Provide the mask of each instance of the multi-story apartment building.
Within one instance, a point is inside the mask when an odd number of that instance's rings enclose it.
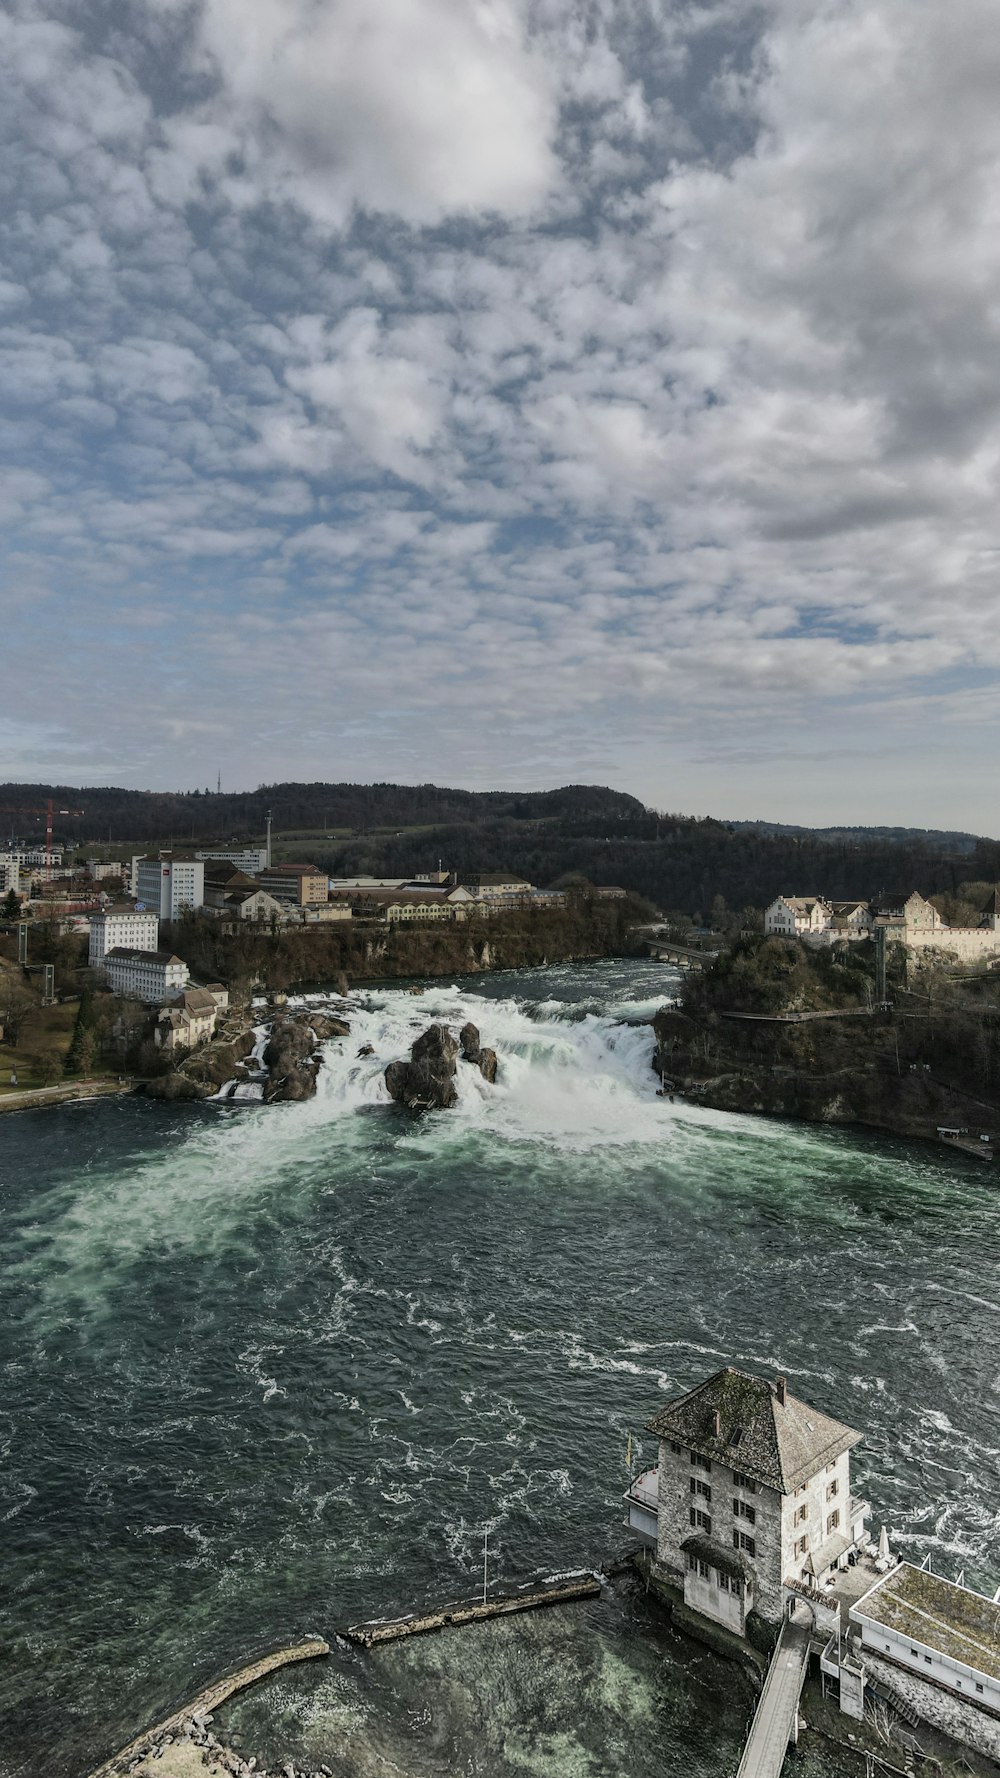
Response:
[[[102,965],[111,991],[116,994],[136,998],[148,1004],[158,1004],[175,999],[183,993],[189,982],[188,966],[179,958],[166,951],[150,952],[119,947],[106,952]]]
[[[277,899],[301,907],[327,902],[330,881],[326,874],[310,864],[289,863],[267,867],[257,874],[260,886]]]
[[[656,1493],[656,1563],[664,1577],[682,1585],[686,1604],[742,1635],[751,1609],[774,1623],[783,1615],[783,1588],[791,1585],[818,1591],[832,1570],[844,1566],[862,1538],[869,1505],[851,1495],[850,1453],[862,1435],[790,1394],[782,1376],[775,1382],[728,1367],[660,1409],[648,1425],[659,1441]]]
[[[91,915],[88,960],[89,968],[100,968],[108,951],[115,949],[125,949],[131,951],[155,952],[157,948],[159,917],[155,912],[138,912],[133,909],[120,909]]]
[[[12,890],[17,893],[20,887],[20,862],[18,854],[14,852],[0,853],[0,892],[6,894]]]
[[[164,920],[176,920],[186,909],[198,909],[204,904],[204,862],[189,853],[163,852],[156,856],[137,857],[133,862],[132,892],[138,902]]]

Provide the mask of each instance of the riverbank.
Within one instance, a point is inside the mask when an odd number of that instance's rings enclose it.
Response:
[[[35,1109],[74,1101],[135,1093],[140,1090],[142,1083],[131,1077],[98,1078],[33,1089],[0,1091],[0,1113]]]

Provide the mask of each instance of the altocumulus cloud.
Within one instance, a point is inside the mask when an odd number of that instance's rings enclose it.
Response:
[[[199,781],[219,762],[232,782],[287,775],[418,776],[488,784],[601,774],[658,801],[805,814],[803,788],[830,813],[989,823],[984,739],[995,723],[1000,232],[1000,52],[993,0],[946,10],[932,0],[346,0],[120,0],[87,18],[62,0],[16,0],[0,23],[4,191],[0,301],[7,747],[10,773],[165,783]],[[919,758],[922,708],[934,711],[937,766]],[[873,768],[859,784],[858,737]]]

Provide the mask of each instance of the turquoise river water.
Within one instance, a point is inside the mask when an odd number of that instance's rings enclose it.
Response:
[[[657,1097],[647,1016],[674,984],[658,964],[606,963],[428,987],[420,998],[386,987],[357,994],[351,1038],[330,1044],[317,1098],[305,1105],[168,1107],[139,1099],[108,1100],[0,1118],[0,1523],[3,1529],[0,1772],[4,1778],[73,1778],[217,1675],[281,1641],[477,1590],[486,1528],[492,1583],[602,1563],[623,1549],[624,1447],[662,1400],[726,1362],[788,1376],[792,1389],[863,1430],[857,1480],[901,1552],[992,1586],[1000,1579],[1000,1334],[996,1187],[988,1171],[934,1148],[699,1111]],[[604,1600],[361,1654],[338,1642],[329,1661],[283,1675],[228,1710],[225,1724],[260,1761],[325,1761],[339,1777],[634,1778],[715,1778],[734,1770],[751,1695],[738,1671],[674,1636],[640,1598],[620,1589]],[[433,1017],[458,1026],[471,1017],[501,1058],[495,1089],[466,1068],[457,1108],[419,1120],[387,1102],[380,1072]],[[805,1778],[851,1770],[808,1750],[796,1767]]]

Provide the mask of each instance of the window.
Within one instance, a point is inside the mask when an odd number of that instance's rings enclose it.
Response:
[[[826,1527],[827,1536],[839,1526],[840,1518],[839,1509],[827,1516]]]
[[[712,1523],[710,1515],[691,1507],[690,1512],[690,1522],[693,1528],[704,1530],[706,1534],[711,1535]]]
[[[925,1654],[924,1658],[925,1664],[932,1664],[932,1656],[929,1654]],[[887,1647],[890,1645],[886,1645]]]
[[[743,1518],[752,1525],[755,1524],[756,1516],[756,1509],[740,1499],[734,1498],[733,1503],[734,1515],[738,1518]]]
[[[701,1578],[710,1579],[712,1572],[710,1565],[706,1561],[699,1559],[698,1564],[698,1572]]]
[[[690,1453],[690,1459],[692,1466],[700,1467],[705,1471],[710,1473],[712,1466],[711,1461],[705,1457],[693,1451]]]
[[[681,1453],[683,1448],[680,1443],[674,1440],[669,1441],[669,1448],[672,1453],[676,1455]]]
[[[693,1477],[690,1480],[690,1491],[692,1495],[700,1496],[704,1498],[707,1502],[711,1502],[711,1485]]]
[[[836,1479],[828,1485],[826,1489],[826,1499],[828,1502],[837,1496],[839,1489],[839,1483]]]
[[[911,1647],[910,1652],[911,1656],[915,1659],[919,1658],[917,1649]]]
[[[759,1485],[749,1476],[743,1472],[733,1470],[733,1475],[734,1485],[743,1489],[752,1494],[756,1494]]]
[[[793,1521],[797,1524],[807,1521],[809,1510],[807,1503],[797,1507]]]
[[[982,1693],[984,1689],[983,1684],[979,1682],[975,1682],[975,1688],[977,1693]]]
[[[733,1548],[744,1551],[752,1557],[756,1555],[756,1547],[754,1538],[741,1531],[734,1529],[733,1534]]]
[[[729,1592],[730,1588],[730,1578],[726,1575],[719,1572],[718,1579],[718,1583],[720,1590]]]
[[[808,1550],[809,1540],[807,1535],[802,1537],[795,1543],[794,1550],[794,1555],[799,1556],[805,1554]]]
[[[825,1466],[828,1473],[836,1468],[836,1458]]]

